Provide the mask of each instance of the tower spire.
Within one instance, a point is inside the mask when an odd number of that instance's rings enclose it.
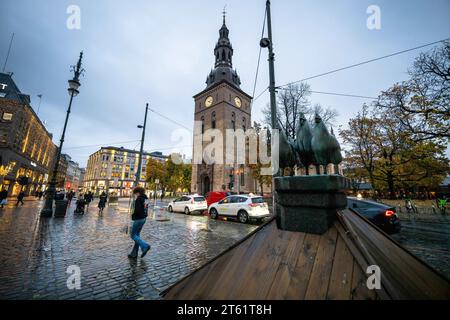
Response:
[[[223,13],[222,11],[223,17],[223,24],[225,27],[226,23],[225,24],[226,16],[226,6],[228,5],[225,5],[223,9]]]
[[[235,70],[233,70],[232,60],[233,54],[233,49],[229,37],[229,31],[226,25],[226,6],[225,6],[222,13],[223,15],[223,24],[219,30],[219,38],[215,46],[214,51],[215,60],[214,69],[209,74],[206,82],[208,87],[209,86],[223,79],[227,80],[235,86],[239,87],[240,83],[240,79]]]

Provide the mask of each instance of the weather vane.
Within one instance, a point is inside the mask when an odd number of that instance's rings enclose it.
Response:
[[[226,9],[226,5],[227,7],[226,3],[223,9],[223,13],[222,11],[223,15],[223,20],[225,24]]]

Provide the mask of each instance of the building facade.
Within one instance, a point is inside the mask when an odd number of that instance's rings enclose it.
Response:
[[[64,189],[68,191],[70,190],[77,191],[82,185],[80,184],[81,176],[82,173],[78,163],[72,160],[65,155],[66,156],[67,164],[67,168],[65,176],[64,187]]]
[[[194,118],[197,124],[201,122],[201,136],[209,129],[218,129],[222,133],[224,150],[226,146],[226,129],[243,129],[244,132],[251,127],[251,103],[252,97],[246,93],[240,88],[241,82],[237,72],[232,66],[233,50],[229,37],[229,31],[226,25],[224,16],[222,26],[219,31],[219,39],[214,49],[215,65],[207,77],[205,89],[193,97],[195,101]],[[255,184],[251,176],[251,170],[246,164],[232,163],[227,164],[224,151],[222,163],[208,164],[204,161],[199,163],[197,155],[211,142],[202,142],[202,150],[196,150],[196,137],[198,131],[194,135],[193,165],[192,170],[192,191],[205,195],[210,191],[219,191],[226,190],[244,193],[254,191]],[[236,144],[233,152],[236,154]]]
[[[134,183],[139,161],[139,151],[115,147],[102,147],[101,149],[89,156],[85,174],[83,180],[83,191],[92,191],[96,194],[103,192],[113,193],[123,197],[130,196]],[[168,157],[159,152],[148,153],[144,152],[143,157],[141,175],[139,184],[147,189],[146,176],[146,169],[147,159],[152,158],[162,161],[166,161]]]
[[[49,173],[52,167],[57,148],[52,141],[52,134],[49,133],[32,108],[30,104],[30,97],[20,92],[10,74],[0,73],[0,165],[9,166],[10,170],[4,175],[0,176],[0,189],[6,189],[9,196],[16,196],[20,191],[24,191],[26,195],[32,195],[36,192],[46,189],[49,179]]]

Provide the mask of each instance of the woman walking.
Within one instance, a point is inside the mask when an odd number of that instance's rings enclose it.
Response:
[[[133,189],[133,194],[136,198],[134,207],[134,211],[131,218],[133,222],[132,227],[131,234],[131,238],[135,243],[131,253],[127,256],[131,259],[137,259],[139,247],[142,252],[141,257],[142,259],[147,253],[150,249],[152,247],[140,238],[140,233],[146,221],[147,215],[147,210],[145,201],[147,200],[147,196],[145,194],[145,189],[141,187],[137,187]]]
[[[105,192],[102,192],[102,193],[99,198],[98,209],[99,207],[99,214],[102,215],[107,201],[107,196]]]

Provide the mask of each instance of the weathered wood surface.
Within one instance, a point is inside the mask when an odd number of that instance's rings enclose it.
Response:
[[[239,243],[163,292],[165,299],[288,299],[300,300],[309,299],[357,300],[390,299],[450,299],[450,292],[448,281],[409,253],[362,217],[351,211],[345,210],[338,214],[339,219],[324,235],[317,235],[279,230],[274,219],[270,221]],[[378,290],[369,290],[366,286],[367,276],[365,272],[368,265],[377,264],[381,269],[381,278],[382,288]]]
[[[355,261],[337,229],[333,227],[322,236],[296,232],[282,231],[277,228],[274,220],[260,229],[240,244],[196,271],[164,292],[165,299],[321,299],[375,299],[376,295],[362,285],[364,276],[361,269],[354,267]],[[353,283],[355,278],[358,283]]]
[[[450,299],[450,284],[448,280],[422,261],[417,258],[386,235],[382,231],[355,212],[348,210],[344,210],[337,214],[345,229],[349,231],[349,236],[357,248],[364,257],[369,265],[376,265],[380,267],[381,271],[381,284],[391,299]]]

